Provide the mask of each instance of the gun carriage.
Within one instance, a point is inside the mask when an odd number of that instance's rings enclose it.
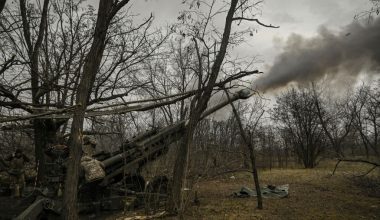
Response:
[[[140,174],[141,169],[150,161],[154,160],[167,152],[170,145],[180,139],[186,130],[187,121],[185,120],[161,129],[155,129],[136,136],[120,146],[119,150],[109,153],[103,151],[92,156],[92,161],[97,169],[100,169],[101,177],[97,176],[89,178],[88,177],[94,169],[85,169],[82,173],[79,184],[78,207],[81,212],[105,210],[115,210],[125,208],[129,198],[130,203],[130,208],[143,205],[156,209],[159,205],[160,201],[164,200],[168,197],[168,193],[170,186],[169,179],[164,176],[156,176],[148,184]],[[14,219],[37,219],[41,217],[41,214],[52,213],[59,215],[61,211],[62,203],[63,183],[65,175],[65,162],[68,156],[68,149],[58,147],[49,152],[52,159],[47,177],[49,182],[48,187],[35,191],[32,203]],[[247,90],[242,90],[230,98],[230,99],[208,109],[202,114],[201,120],[214,112],[239,99],[246,99],[250,97],[251,93]],[[130,200],[131,197],[135,199]]]

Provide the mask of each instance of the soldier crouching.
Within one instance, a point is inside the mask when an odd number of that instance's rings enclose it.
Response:
[[[8,173],[9,173],[11,179],[11,183],[10,187],[13,192],[13,196],[16,197],[20,197],[25,186],[25,163],[30,161],[28,157],[24,154],[23,153],[21,149],[16,149],[15,153],[14,153],[5,160],[10,161]]]

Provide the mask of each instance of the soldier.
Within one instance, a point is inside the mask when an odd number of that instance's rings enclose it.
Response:
[[[95,140],[87,136],[83,136],[83,143],[82,148],[83,154],[81,160],[81,165],[83,169],[85,174],[85,178],[87,182],[91,182],[104,178],[105,174],[105,173],[99,161],[93,158],[96,149],[95,149],[97,144]],[[96,196],[96,192],[92,192],[95,194]]]
[[[16,149],[15,153],[14,153],[6,159],[11,162],[9,164],[9,169],[8,173],[10,174],[11,180],[11,188],[13,188],[13,196],[17,197],[21,197],[22,191],[25,186],[25,176],[24,171],[25,173],[24,167],[26,162],[30,162],[29,158],[24,154],[23,153],[21,149]]]
[[[88,136],[84,136],[83,139],[83,144],[82,148],[83,154],[82,156],[87,156],[92,157],[95,153],[96,148],[95,150],[97,144],[95,140],[94,140]]]

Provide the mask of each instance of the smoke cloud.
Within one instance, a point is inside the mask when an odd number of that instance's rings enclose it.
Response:
[[[380,18],[366,25],[355,22],[345,27],[337,35],[323,27],[320,28],[317,36],[312,38],[305,38],[296,34],[291,35],[288,39],[282,53],[275,58],[274,64],[268,72],[254,82],[257,89],[264,92],[285,86],[291,82],[295,82],[299,84],[320,79],[324,77],[331,77],[339,80],[340,77],[356,77],[361,71],[365,70],[369,72],[379,72],[380,62]]]

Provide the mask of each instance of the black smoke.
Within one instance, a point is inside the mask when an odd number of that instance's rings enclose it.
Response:
[[[286,85],[292,81],[299,84],[320,79],[326,76],[334,78],[343,77],[356,77],[361,71],[365,70],[370,73],[379,72],[380,62],[380,19],[377,19],[370,23],[362,24],[356,21],[345,27],[338,33],[334,33],[323,27],[320,28],[317,36],[312,38],[305,38],[296,34],[291,35],[283,49],[283,52],[275,58],[275,61],[269,72],[265,74],[254,82],[255,87],[259,90],[264,91],[275,89]]]

